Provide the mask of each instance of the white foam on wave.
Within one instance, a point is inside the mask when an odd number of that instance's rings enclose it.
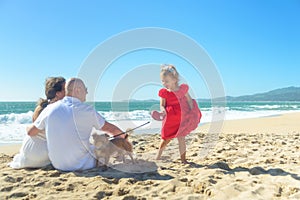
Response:
[[[14,113],[0,115],[0,123],[3,124],[27,124],[32,122],[32,117],[33,113],[32,111],[28,111],[30,112],[18,114]]]
[[[0,143],[21,143],[26,134],[26,126],[30,124],[32,121],[32,117],[33,111],[28,111],[30,112],[20,114],[12,113],[8,114],[0,115]]]
[[[149,111],[139,110],[138,111],[126,112],[99,112],[108,121],[118,126],[123,130],[125,130],[128,128],[134,128],[146,122],[150,121],[150,123],[140,128],[135,130],[135,134],[140,134],[151,133],[156,134],[160,133],[161,126],[161,122],[153,120],[150,115]],[[26,126],[31,123],[32,112],[28,112],[28,113],[0,115],[0,143],[21,143],[26,134]],[[264,117],[276,115],[280,115],[285,113],[296,112],[300,110],[289,111],[271,110],[248,111],[244,111],[230,110],[227,108],[217,109],[213,109],[209,111],[202,111],[202,118],[199,126],[210,122],[216,118],[219,120],[230,120],[252,118]],[[218,118],[219,115],[222,118]]]
[[[150,120],[150,115],[149,111],[143,110],[135,110],[137,111],[125,112],[111,112],[113,111],[105,112],[99,112],[106,120],[110,121],[114,121],[131,120],[137,121],[144,120]]]

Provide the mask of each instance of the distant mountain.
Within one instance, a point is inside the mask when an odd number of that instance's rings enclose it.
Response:
[[[278,89],[263,93],[259,93],[251,95],[245,95],[236,97],[230,96],[226,96],[226,101],[300,101],[300,87],[286,87],[288,88],[284,88]],[[151,102],[159,102],[159,98],[157,99],[152,99],[142,100],[134,99],[130,99],[130,102],[146,102],[144,101]],[[196,100],[199,102],[211,102],[211,99],[208,99],[200,98]],[[223,98],[219,99],[219,100],[223,101]],[[218,99],[219,98],[215,99],[218,100]]]
[[[229,96],[226,97],[227,101],[300,101],[300,87],[286,87],[288,88],[284,88],[278,89],[263,93],[259,93],[251,95],[247,95],[235,97]]]

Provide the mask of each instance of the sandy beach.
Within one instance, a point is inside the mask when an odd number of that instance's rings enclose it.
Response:
[[[155,161],[155,157],[160,140],[159,135],[131,135],[130,139],[134,147],[134,155],[137,162],[133,164],[128,161],[124,164],[116,159],[111,159],[109,169],[105,171],[101,168],[74,172],[63,172],[56,170],[50,165],[41,169],[23,169],[17,170],[9,168],[6,164],[11,161],[14,154],[18,152],[20,145],[0,146],[0,199],[215,199],[219,200],[224,199],[300,199],[300,112],[276,116],[252,119],[234,120],[224,122],[222,130],[218,133],[210,133],[210,123],[201,126],[187,137],[187,157],[190,164],[184,165],[180,163],[177,140],[173,140],[163,154],[163,160]]]

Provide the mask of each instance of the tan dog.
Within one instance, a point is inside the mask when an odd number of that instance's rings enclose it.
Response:
[[[106,169],[110,158],[112,154],[116,153],[121,156],[124,163],[125,163],[125,154],[129,155],[132,161],[133,164],[134,162],[134,158],[133,160],[132,154],[133,150],[132,145],[128,140],[123,138],[118,137],[114,138],[110,138],[105,134],[101,134],[93,133],[92,135],[94,143],[95,149],[95,154],[97,161],[97,166],[100,167],[99,158],[104,158],[104,166]]]

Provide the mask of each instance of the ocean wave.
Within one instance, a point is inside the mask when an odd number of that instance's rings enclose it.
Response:
[[[297,105],[270,105],[266,104],[268,105],[253,105],[248,107],[252,108],[254,111],[259,110],[294,110],[299,109],[299,106]]]
[[[26,113],[22,113],[18,114],[14,113],[0,115],[0,123],[3,124],[28,124],[32,122],[32,117],[33,113],[34,112],[30,111]]]
[[[136,111],[124,112],[100,111],[99,113],[108,121],[119,126],[124,130],[128,128],[133,128],[145,122],[149,121],[152,122],[148,125],[140,128],[135,132],[139,134],[148,133],[159,133],[161,126],[161,122],[153,120],[150,115],[150,112],[146,110],[134,110]],[[9,143],[22,142],[22,141],[26,134],[26,126],[32,123],[32,116],[33,112],[31,110],[30,112],[17,114],[13,113],[9,114],[0,115],[0,143]],[[202,110],[202,118],[199,126],[203,125],[203,124],[218,120],[230,120],[251,118],[268,117],[266,116],[280,115],[286,113],[295,112],[299,112],[299,109],[291,110],[255,110],[245,111],[233,110],[229,107],[221,108],[216,107],[208,110]]]
[[[105,112],[99,112],[106,120],[110,121],[135,120],[139,121],[140,120],[150,120],[151,116],[150,117],[150,112],[145,110],[135,110],[137,111],[123,112],[111,112],[113,111]]]

